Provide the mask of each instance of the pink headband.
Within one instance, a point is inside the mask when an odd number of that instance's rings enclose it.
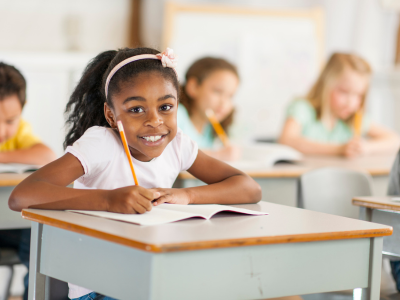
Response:
[[[153,54],[143,54],[130,57],[124,60],[115,66],[111,71],[107,77],[106,83],[105,86],[105,95],[107,99],[108,93],[108,87],[111,79],[118,70],[127,64],[136,61],[146,59],[157,59],[161,61],[163,66],[163,67],[167,67],[172,68],[175,72],[177,75],[176,71],[177,59],[174,55],[172,49],[168,48],[163,52],[155,55]]]

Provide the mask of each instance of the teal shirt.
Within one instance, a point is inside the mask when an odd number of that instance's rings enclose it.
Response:
[[[214,138],[213,131],[211,124],[207,124],[203,129],[202,133],[199,133],[190,119],[189,115],[185,107],[181,103],[178,107],[177,118],[177,123],[179,128],[187,135],[198,144],[199,148],[208,149],[213,147]]]
[[[302,135],[306,138],[316,142],[336,144],[343,144],[348,142],[353,136],[353,129],[342,120],[337,120],[335,126],[331,129],[326,128],[322,122],[317,119],[315,110],[311,104],[306,100],[296,100],[289,105],[287,113],[287,116],[292,118],[302,125]],[[368,131],[370,125],[369,118],[363,116],[362,132],[365,133]]]

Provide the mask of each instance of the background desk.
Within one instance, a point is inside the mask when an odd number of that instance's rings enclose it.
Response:
[[[291,206],[297,206],[297,186],[299,177],[304,173],[313,169],[325,167],[337,167],[358,170],[369,173],[373,177],[374,195],[379,196],[384,196],[387,192],[388,177],[393,163],[395,159],[395,154],[391,155],[379,156],[370,156],[352,159],[348,159],[339,157],[315,156],[306,156],[303,161],[295,164],[285,163],[279,163],[272,167],[267,168],[263,167],[242,170],[255,179],[260,185],[262,189],[262,200],[265,201]],[[173,186],[178,187],[187,187],[200,185],[203,183],[186,172],[182,172]]]
[[[21,218],[21,214],[19,212],[15,212],[9,209],[8,204],[8,200],[11,193],[15,186],[18,184],[32,173],[15,174],[11,173],[1,173],[0,176],[0,229],[7,229],[30,228],[30,222],[25,220]]]
[[[369,221],[376,222],[382,224],[386,224],[393,227],[394,231],[392,236],[383,238],[383,253],[391,257],[392,260],[400,260],[400,202],[392,201],[392,197],[357,197],[352,200],[354,205],[360,206],[360,218]]]
[[[32,221],[32,233],[29,299],[44,300],[46,275],[77,284],[121,300],[140,299],[162,300],[177,299],[231,299],[256,299],[350,289],[359,287],[366,288],[372,299],[379,299],[382,241],[382,236],[391,235],[392,227],[270,203],[261,202],[253,205],[238,205],[246,208],[269,212],[268,216],[219,215],[209,220],[193,219],[157,226],[143,227],[131,224],[68,212],[28,209],[22,212],[23,217]]]

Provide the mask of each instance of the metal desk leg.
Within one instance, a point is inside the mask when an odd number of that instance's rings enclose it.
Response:
[[[362,299],[373,300],[379,300],[380,296],[381,267],[382,263],[382,255],[383,237],[378,237],[374,238],[371,238],[370,252],[369,271],[369,287],[362,290]]]
[[[372,221],[372,211],[374,211],[370,208],[362,207],[360,207],[360,211],[359,218],[360,220],[364,220],[370,222]]]
[[[31,238],[30,259],[29,282],[29,289],[28,300],[46,300],[46,294],[48,295],[50,293],[46,293],[46,281],[48,281],[45,275],[40,273],[40,265],[41,249],[42,235],[43,225],[36,222],[32,222],[31,229]]]

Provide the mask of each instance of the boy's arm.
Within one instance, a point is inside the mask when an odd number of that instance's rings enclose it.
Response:
[[[0,152],[0,163],[19,163],[23,164],[44,165],[56,159],[56,155],[50,148],[45,145],[41,143],[38,143],[28,148],[10,151]]]
[[[154,191],[160,192],[161,197],[155,201],[155,206],[165,202],[183,204],[228,204],[255,203],[261,200],[261,188],[251,177],[223,162],[213,158],[205,154],[199,150],[197,157],[195,161],[188,171],[191,174],[209,185],[196,187],[180,189],[154,189]]]

